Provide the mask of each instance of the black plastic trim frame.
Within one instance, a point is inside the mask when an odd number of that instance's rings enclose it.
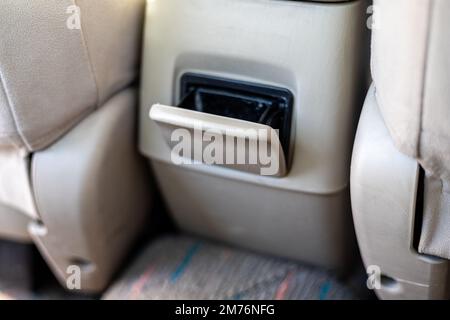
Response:
[[[178,107],[196,111],[214,114],[268,125],[274,129],[279,130],[279,136],[282,147],[287,158],[289,155],[294,97],[290,90],[271,86],[252,83],[236,80],[203,75],[191,73],[187,73],[181,76],[180,91],[180,100]]]

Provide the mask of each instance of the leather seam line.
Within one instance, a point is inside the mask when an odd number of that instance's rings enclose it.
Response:
[[[97,109],[99,106],[100,100],[100,96],[98,82],[97,76],[94,69],[92,61],[91,56],[87,43],[83,28],[83,15],[81,11],[81,7],[78,5],[77,0],[73,0],[74,5],[78,7],[80,11],[81,28],[80,29],[81,42],[86,52],[88,63],[88,68],[94,81],[96,96],[95,108]]]
[[[421,83],[422,85],[420,96],[420,113],[419,124],[418,122],[419,127],[417,139],[417,158],[421,160],[421,140],[423,128],[424,109],[426,89],[426,85],[428,76],[428,69],[431,38],[432,24],[435,6],[435,0],[431,0],[428,5],[427,26],[425,44],[424,61],[423,66]]]
[[[30,143],[30,151],[34,152],[46,147],[46,140],[52,140],[50,144],[56,143],[53,140],[57,140],[68,131],[79,123],[88,115],[93,112],[93,108],[89,108],[79,114],[73,119],[62,124],[56,127],[51,131],[46,133],[38,138],[34,140]]]
[[[0,69],[0,81],[2,89],[5,95],[8,107],[8,110],[10,114],[17,132],[21,139],[23,143],[27,148],[27,149],[31,150],[31,149],[23,134],[20,129],[17,121],[17,117],[12,108],[12,102],[9,95],[4,78],[2,71]]]

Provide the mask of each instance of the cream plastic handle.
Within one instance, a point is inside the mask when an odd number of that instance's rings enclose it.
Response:
[[[201,139],[201,149],[190,153],[190,159],[197,163],[199,162],[224,166],[229,168],[263,175],[280,177],[287,174],[285,156],[276,130],[266,125],[210,114],[159,104],[155,104],[150,108],[149,117],[158,124],[168,145],[174,150],[179,142],[174,137],[179,135],[173,133],[178,129],[185,129],[184,133],[189,132],[191,137],[191,145],[195,144],[195,139]],[[212,141],[211,136],[221,136],[221,154],[224,155],[222,163],[211,163],[205,160],[204,154],[208,145]],[[236,160],[238,154],[245,156],[245,164]],[[231,152],[235,161],[226,161]],[[178,162],[176,155],[172,154],[172,159]],[[225,141],[233,141],[232,146]],[[239,139],[246,143],[238,143]],[[257,157],[255,163],[255,152]]]

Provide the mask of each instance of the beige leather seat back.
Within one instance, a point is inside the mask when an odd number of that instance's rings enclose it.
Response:
[[[114,94],[126,87],[136,78],[139,66],[138,62],[143,13],[143,1],[138,0],[128,1],[91,1],[85,0],[39,1],[5,0],[0,11],[0,32],[2,36],[2,44],[0,48],[0,153],[0,202],[20,210],[33,218],[37,218],[37,211],[33,202],[27,172],[29,165],[28,153],[44,149],[57,140],[88,115],[97,109]]]
[[[380,24],[373,32],[372,59],[372,68],[378,105],[391,135],[398,149],[411,157],[418,159],[426,171],[437,178],[450,180],[450,132],[449,128],[450,112],[450,92],[448,88],[450,84],[450,21],[450,2],[443,0],[411,1],[405,0],[389,1],[377,0],[375,4],[379,13]]]
[[[95,1],[83,0],[44,1],[4,0],[0,12],[0,31],[2,35],[2,44],[0,48],[0,64],[2,87],[0,95],[0,147],[13,145],[26,148],[30,152],[45,148],[65,133],[82,119],[92,112],[118,91],[128,86],[137,75],[141,24],[143,13],[143,1],[99,0]],[[79,16],[80,26],[76,25]]]
[[[145,168],[135,150],[135,121],[136,91],[129,88],[138,77],[141,36],[145,6],[145,0],[34,0],[4,0],[0,9],[0,32],[2,36],[0,51],[0,222],[0,236],[25,239],[23,223],[32,222],[28,233],[39,246],[61,280],[66,278],[66,266],[78,261],[84,266],[82,283],[85,290],[102,290],[137,232],[136,224],[141,222],[148,203],[143,191],[146,185]],[[135,220],[126,225],[125,220],[134,216]],[[28,217],[25,221],[20,214]]]
[[[374,30],[372,66],[378,105],[396,146],[402,152],[418,160],[427,174],[426,183],[425,217],[420,248],[420,252],[450,258],[450,238],[448,234],[450,223],[450,94],[448,89],[450,84],[450,2],[445,0],[415,1],[378,1],[381,23],[379,30]]]
[[[385,282],[378,292],[382,298],[441,298],[445,296],[447,262],[421,254],[450,258],[450,241],[448,235],[450,228],[450,204],[449,200],[450,162],[450,94],[448,88],[450,84],[450,2],[445,0],[412,1],[408,0],[374,0],[375,20],[372,42],[372,73],[374,84],[368,95],[358,130],[352,162],[352,204],[359,243],[366,264],[380,267]],[[422,196],[421,185],[425,185],[423,209],[416,200]],[[425,178],[421,181],[419,164],[425,173]]]

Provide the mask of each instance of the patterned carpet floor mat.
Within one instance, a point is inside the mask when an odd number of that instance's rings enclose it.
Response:
[[[219,244],[202,239],[180,235],[172,235],[159,238],[151,242],[138,253],[135,259],[128,264],[102,297],[106,299],[142,300],[173,299],[201,300],[205,299],[238,300],[243,299],[312,300],[366,299],[369,295],[367,291],[361,290],[365,278],[352,279],[339,279],[334,275],[323,270],[286,260],[263,255]],[[27,285],[15,286],[18,281],[24,282],[21,275],[27,275],[25,264],[28,260],[23,250],[9,246],[7,250],[0,250],[0,259],[7,262],[0,271],[0,300],[31,299],[79,299],[92,298],[69,293],[58,285],[55,280],[37,290],[28,290]]]
[[[351,285],[342,282],[332,275],[324,271],[293,262],[261,255],[185,236],[170,236],[159,239],[144,250],[137,259],[106,293],[104,299],[186,299],[190,300],[213,299],[230,299],[234,300],[245,299],[310,299],[314,300],[353,299],[364,298],[354,290]]]

